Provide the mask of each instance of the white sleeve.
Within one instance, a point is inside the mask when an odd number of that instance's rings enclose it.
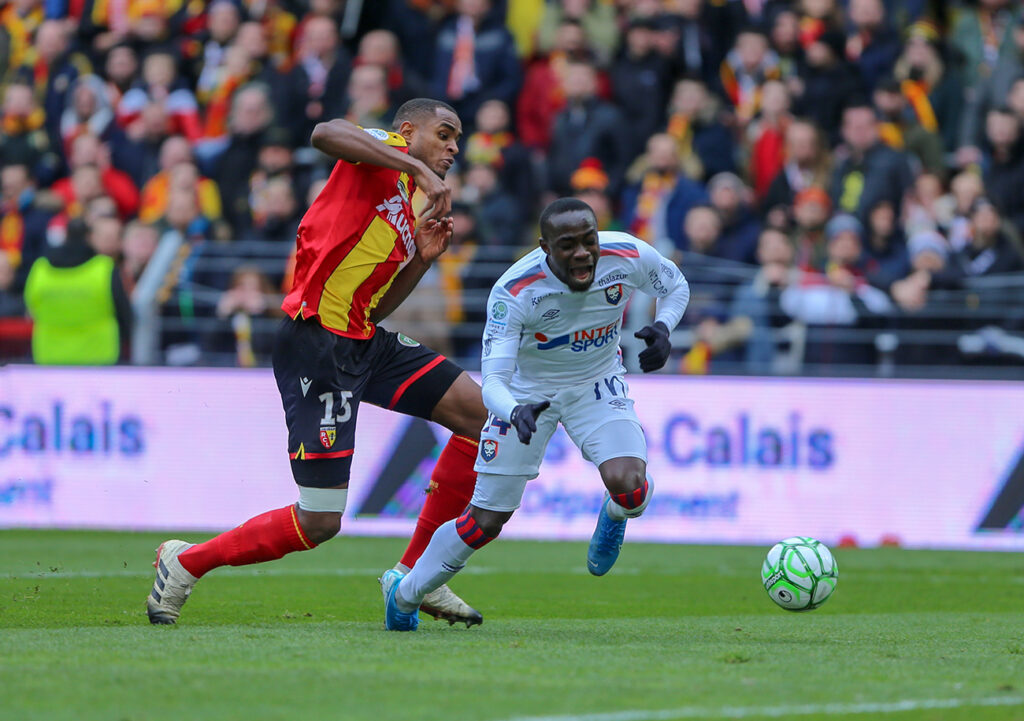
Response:
[[[643,276],[638,283],[638,290],[657,299],[655,320],[664,323],[671,332],[678,324],[688,304],[690,293],[688,283],[680,269],[672,262],[647,243],[639,242],[639,272]]]
[[[510,421],[512,411],[518,403],[510,391],[509,384],[516,366],[522,325],[522,310],[512,295],[502,285],[495,285],[488,299],[487,318],[483,339],[481,370],[483,375],[482,390],[484,404],[491,413],[505,421]]]

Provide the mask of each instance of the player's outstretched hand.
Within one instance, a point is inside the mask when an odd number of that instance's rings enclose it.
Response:
[[[451,207],[451,188],[435,173],[424,164],[421,171],[414,173],[413,178],[417,188],[426,196],[426,204],[420,216],[421,222],[433,219],[442,219],[450,213]]]
[[[537,403],[516,405],[511,414],[510,420],[512,424],[516,429],[520,442],[527,445],[529,444],[533,434],[537,430],[536,419],[542,411],[546,410],[550,405],[550,401],[544,401]]]
[[[449,246],[453,231],[453,220],[450,216],[439,220],[431,219],[423,222],[416,231],[415,238],[417,253],[422,261],[429,264],[442,254]]]
[[[668,360],[671,350],[671,344],[669,339],[670,331],[664,323],[658,321],[653,324],[644,327],[634,334],[636,338],[644,340],[647,346],[639,355],[640,367],[644,373],[652,372],[663,367]]]

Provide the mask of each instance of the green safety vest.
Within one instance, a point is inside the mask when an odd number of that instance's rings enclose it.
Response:
[[[64,268],[52,266],[45,257],[36,261],[29,272],[24,293],[27,308],[34,321],[32,340],[33,359],[37,364],[54,365],[111,365],[117,362],[120,349],[120,339],[111,286],[114,263],[109,256],[97,255],[79,266]]]

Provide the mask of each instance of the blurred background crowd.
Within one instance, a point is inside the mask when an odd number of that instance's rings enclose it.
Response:
[[[331,170],[330,160],[308,146],[316,122],[340,116],[365,127],[389,127],[396,107],[414,96],[440,97],[457,108],[465,128],[458,164],[450,173],[455,231],[452,247],[388,324],[477,369],[486,293],[508,264],[536,245],[538,209],[557,196],[575,195],[593,206],[602,229],[629,231],[678,261],[694,293],[667,372],[911,375],[1007,375],[1024,366],[1024,13],[1011,0],[351,0],[11,0],[0,4],[0,362],[266,365],[290,272],[297,223]],[[653,305],[637,297],[627,311],[627,331],[648,322]]]

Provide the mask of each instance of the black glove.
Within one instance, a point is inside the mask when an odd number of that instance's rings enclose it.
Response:
[[[663,367],[668,360],[671,350],[671,344],[669,338],[670,331],[664,323],[658,321],[641,329],[634,334],[636,338],[644,340],[647,346],[639,355],[640,367],[644,373],[652,372]]]
[[[534,432],[537,430],[536,419],[542,411],[546,410],[550,405],[550,401],[544,401],[539,403],[517,405],[512,411],[510,419],[511,423],[515,428],[521,443],[528,445]]]

